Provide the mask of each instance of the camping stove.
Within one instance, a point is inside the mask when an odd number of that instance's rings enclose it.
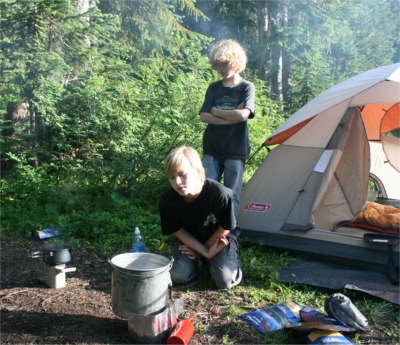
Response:
[[[51,265],[44,263],[46,272],[46,276],[44,277],[44,281],[49,287],[59,289],[57,288],[62,288],[66,286],[66,273],[76,271],[76,267],[72,267],[66,268],[66,264],[52,265]]]

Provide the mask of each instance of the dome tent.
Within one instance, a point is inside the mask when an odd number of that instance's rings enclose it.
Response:
[[[269,246],[328,257],[339,261],[370,268],[387,265],[387,248],[369,243],[363,239],[366,231],[341,227],[343,223],[353,221],[363,209],[368,197],[370,180],[377,182],[379,199],[395,201],[400,198],[400,170],[398,161],[400,156],[399,124],[400,78],[400,63],[381,67],[365,72],[336,85],[322,93],[297,111],[266,140],[265,146],[278,145],[272,149],[244,188],[241,197],[241,205],[238,220],[244,236],[254,243],[264,243]],[[394,248],[398,266],[399,248],[397,244]]]

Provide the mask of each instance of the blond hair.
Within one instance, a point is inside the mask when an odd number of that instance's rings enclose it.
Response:
[[[198,171],[200,173],[201,183],[205,182],[205,171],[202,162],[198,153],[194,148],[186,146],[182,146],[174,149],[166,156],[165,161],[165,174],[168,178],[176,173],[182,166],[185,159],[189,163],[191,167]]]
[[[227,40],[222,40],[212,45],[210,50],[209,59],[212,66],[219,64],[224,64],[228,63],[234,70],[240,73],[245,70],[248,61],[246,52],[244,48],[236,41],[232,39],[225,39]]]

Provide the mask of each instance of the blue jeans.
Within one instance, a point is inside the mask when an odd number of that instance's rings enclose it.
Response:
[[[235,160],[233,159],[219,160],[210,155],[204,154],[202,161],[205,171],[207,179],[208,178],[221,182],[222,177],[223,175],[224,185],[229,188],[233,190],[234,208],[235,215],[237,218],[238,214],[240,205],[240,198],[242,187],[242,182],[245,163],[244,160]]]
[[[228,235],[229,245],[225,248],[213,258],[208,261],[210,265],[209,271],[213,280],[219,289],[228,289],[239,284],[242,279],[242,270],[239,255],[239,246],[236,237],[233,235]],[[191,282],[196,276],[196,271],[198,263],[198,260],[193,260],[177,248],[183,243],[176,239],[172,251],[172,255],[174,259],[173,265],[170,272],[172,282],[175,284],[186,284]]]

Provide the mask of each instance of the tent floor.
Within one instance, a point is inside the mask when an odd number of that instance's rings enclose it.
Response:
[[[308,232],[293,231],[287,232],[265,232],[242,229],[241,238],[246,239],[253,244],[262,244],[268,247],[304,254],[308,256],[321,259],[322,258],[329,261],[353,267],[372,270],[380,272],[386,272],[388,268],[389,249],[388,245],[373,244],[367,243],[363,240],[364,233],[372,233],[369,231],[357,228],[346,227],[337,229],[335,232],[330,232],[329,240],[323,240],[324,236],[319,236],[324,230],[311,230]],[[399,243],[393,247],[394,262],[398,268],[399,262]]]

